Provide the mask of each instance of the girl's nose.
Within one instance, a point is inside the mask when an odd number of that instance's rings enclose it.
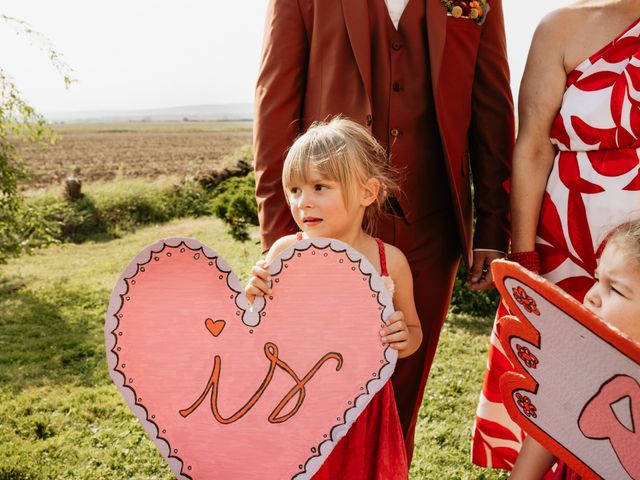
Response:
[[[590,310],[593,310],[601,307],[601,300],[600,295],[598,289],[598,283],[595,283],[587,293],[585,296],[583,304]]]
[[[311,202],[310,195],[303,192],[302,191],[298,198],[298,208],[308,208],[311,206]]]

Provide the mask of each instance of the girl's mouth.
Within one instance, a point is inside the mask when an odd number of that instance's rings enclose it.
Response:
[[[321,218],[313,217],[307,217],[303,218],[303,223],[307,226],[317,226],[322,220]]]

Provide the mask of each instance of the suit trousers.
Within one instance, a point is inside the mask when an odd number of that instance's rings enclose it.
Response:
[[[416,422],[424,393],[427,380],[451,297],[455,277],[461,257],[461,247],[455,223],[455,215],[451,209],[447,208],[429,214],[413,223],[407,223],[403,218],[387,214],[378,222],[376,234],[385,242],[396,246],[404,253],[408,260],[413,278],[415,303],[422,327],[423,341],[419,349],[409,357],[399,360],[392,378],[397,406],[407,449],[407,457],[410,466],[413,453]]]

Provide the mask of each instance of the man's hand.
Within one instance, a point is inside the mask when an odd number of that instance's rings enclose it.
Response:
[[[471,290],[481,290],[488,289],[493,287],[493,280],[490,268],[490,265],[494,260],[505,257],[502,252],[493,251],[473,250],[473,262],[468,279],[468,285]]]

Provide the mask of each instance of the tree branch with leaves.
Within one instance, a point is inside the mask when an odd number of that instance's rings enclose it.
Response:
[[[28,178],[28,172],[17,146],[22,142],[49,144],[55,142],[55,135],[44,118],[29,104],[6,71],[0,65],[0,262],[6,261],[7,257],[18,253],[28,248],[29,226],[21,214],[24,210],[24,200],[19,186]],[[61,76],[67,88],[75,81],[72,77],[73,71],[56,50],[52,42],[41,33],[35,30],[26,22],[0,13],[0,22],[13,29],[18,36],[23,36],[36,48],[45,53],[53,66]]]

